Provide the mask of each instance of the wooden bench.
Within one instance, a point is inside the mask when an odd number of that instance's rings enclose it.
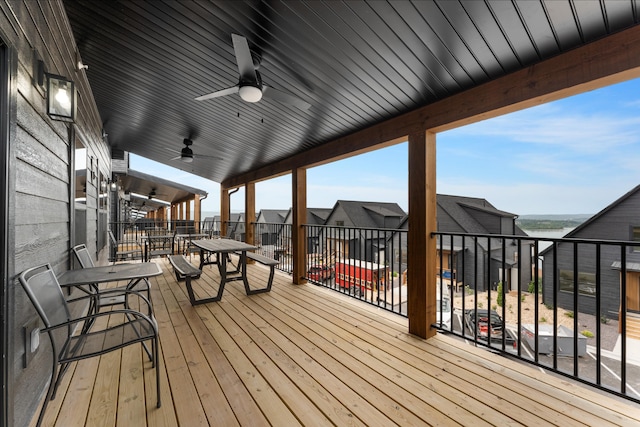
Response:
[[[185,280],[185,283],[191,304],[194,305],[221,300],[221,293],[216,297],[196,300],[192,287],[191,282],[192,279],[198,279],[202,273],[202,271],[188,261],[184,255],[168,255],[169,262],[173,266],[177,281]]]
[[[274,274],[275,266],[279,264],[279,261],[265,256],[263,255],[251,252],[246,253],[247,258],[253,260],[266,266],[270,267],[270,275],[267,284],[266,288],[256,289],[252,290],[246,289],[246,293],[249,295],[266,292],[268,292],[271,290]]]

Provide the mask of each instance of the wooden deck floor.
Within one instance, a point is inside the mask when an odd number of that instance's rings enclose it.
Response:
[[[167,261],[158,259],[166,273],[153,279],[153,303],[160,329],[161,345],[162,408],[155,409],[155,375],[148,360],[137,345],[109,355],[79,362],[70,368],[56,399],[49,404],[45,425],[66,426],[252,426],[385,426],[462,425],[469,426],[544,425],[579,426],[640,425],[640,407],[608,396],[600,392],[473,347],[457,339],[440,335],[427,341],[408,335],[406,320],[375,309],[313,285],[293,286],[288,276],[276,274],[272,292],[246,297],[239,281],[227,286],[221,302],[191,307],[183,283],[178,284]],[[267,270],[260,266],[250,266],[250,280],[256,284],[267,279]],[[210,293],[207,284],[218,274],[211,266],[197,283]]]

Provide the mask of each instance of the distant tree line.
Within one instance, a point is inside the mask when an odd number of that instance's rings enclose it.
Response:
[[[530,230],[548,230],[568,228],[574,228],[582,224],[583,220],[567,219],[558,220],[554,219],[517,219],[516,223],[520,228]]]

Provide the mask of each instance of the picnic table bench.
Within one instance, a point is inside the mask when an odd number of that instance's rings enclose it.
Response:
[[[219,301],[221,297],[220,291],[218,297],[202,299],[196,299],[192,287],[191,280],[199,278],[202,272],[199,268],[190,263],[184,255],[180,254],[178,255],[168,255],[169,262],[173,266],[177,281],[183,281],[184,279],[191,304],[194,305],[215,301]]]
[[[264,292],[268,292],[271,290],[274,274],[275,266],[279,264],[279,261],[276,260],[263,255],[252,252],[247,252],[246,254],[247,258],[251,259],[264,265],[270,267],[270,275],[267,284],[266,288],[252,290],[251,294],[261,293]]]

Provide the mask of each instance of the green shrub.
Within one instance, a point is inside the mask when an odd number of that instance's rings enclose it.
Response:
[[[547,321],[546,316],[545,318],[544,316],[540,318],[540,323],[546,323]]]
[[[601,315],[600,318],[600,322],[603,324],[607,324],[609,323],[609,319],[604,315]]]
[[[574,312],[570,311],[566,311],[565,314],[565,316],[570,318],[574,318]]]
[[[501,280],[499,283],[498,281],[497,292],[498,293],[497,300],[497,304],[501,307],[505,306],[504,305],[503,286]]]
[[[495,304],[493,305],[492,306],[492,310],[495,310],[493,311],[497,310],[497,305]]]
[[[528,286],[528,292],[531,293],[535,293],[536,289],[536,285],[534,281],[531,281]]]
[[[593,338],[594,336],[594,335],[591,331],[587,330],[580,331],[582,335],[588,338]]]
[[[527,295],[523,294],[521,296],[521,302],[524,302],[526,300],[526,296]]]

